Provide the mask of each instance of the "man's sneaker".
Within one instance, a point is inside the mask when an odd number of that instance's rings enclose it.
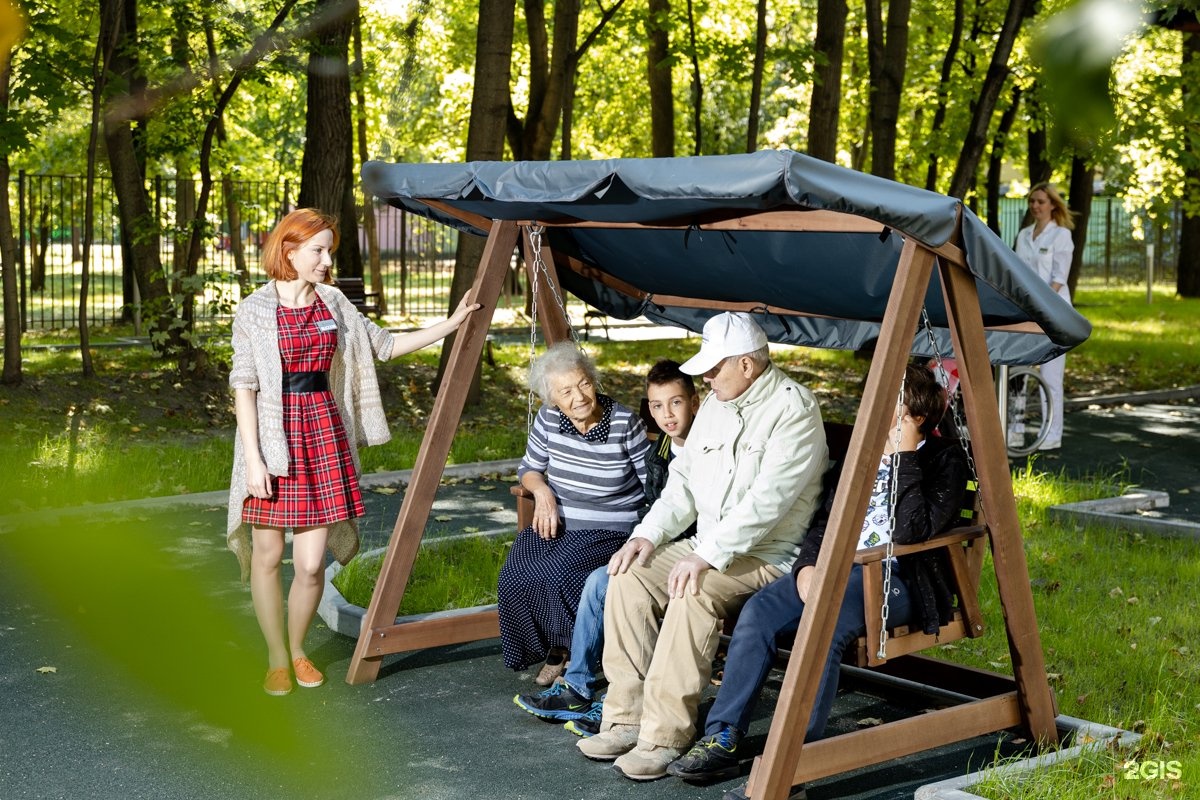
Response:
[[[563,727],[571,733],[584,738],[593,736],[599,733],[603,709],[603,702],[598,700],[592,702],[591,707],[581,716],[566,723]]]
[[[635,748],[616,759],[614,763],[614,769],[625,777],[637,781],[654,781],[667,775],[667,767],[679,758],[682,753],[681,749],[639,742]]]
[[[746,792],[746,785],[744,784],[728,791],[723,795],[722,800],[748,800],[748,796]],[[803,785],[792,786],[786,800],[807,800],[807,796],[806,791]]]
[[[587,714],[592,705],[592,701],[576,693],[569,685],[560,681],[542,692],[532,695],[518,695],[513,698],[513,702],[527,712],[542,719],[560,721],[575,720]]]
[[[740,771],[740,760],[737,753],[737,748],[742,734],[734,727],[726,725],[718,733],[705,736],[696,742],[688,752],[667,767],[667,772],[686,781],[708,783],[736,776]]]
[[[640,729],[638,725],[628,724],[613,724],[592,737],[582,739],[576,743],[577,748],[588,758],[599,761],[612,761],[636,747]]]

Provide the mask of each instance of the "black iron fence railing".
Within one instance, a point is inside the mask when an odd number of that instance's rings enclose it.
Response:
[[[61,329],[77,327],[82,266],[84,179],[70,175],[32,175],[21,172],[8,188],[17,224],[19,299],[25,329]],[[251,287],[266,279],[261,266],[261,249],[268,232],[294,201],[295,188],[287,181],[217,180],[207,214],[211,230],[198,271],[203,283],[196,312],[200,321],[224,320],[239,294],[239,273]],[[448,227],[378,203],[374,208],[383,286],[376,286],[371,278],[366,236],[360,225],[366,287],[383,294],[389,320],[444,315],[447,311],[458,233]],[[1125,210],[1119,198],[1095,197],[1092,205],[1083,275],[1115,283],[1144,283],[1149,245],[1153,245],[1154,280],[1174,282],[1181,216],[1177,205],[1166,218],[1151,226]],[[92,324],[104,325],[134,318],[138,300],[132,276],[123,268],[122,237],[111,180],[102,177],[96,182],[93,243],[89,263],[88,319]],[[194,214],[198,181],[158,177],[147,182],[154,222],[136,235],[156,238],[164,270],[173,281],[183,272],[186,223]],[[1003,198],[1000,203],[1001,237],[1010,244],[1014,241],[1026,206],[1022,198]],[[508,303],[518,305],[523,294],[522,273],[514,272]]]

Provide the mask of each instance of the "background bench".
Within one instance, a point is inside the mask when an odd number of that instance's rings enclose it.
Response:
[[[376,316],[380,314],[379,296],[378,292],[367,292],[362,278],[351,277],[337,279],[334,284],[361,313]]]

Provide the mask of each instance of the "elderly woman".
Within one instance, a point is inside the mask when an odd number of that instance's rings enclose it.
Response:
[[[534,495],[535,507],[532,524],[520,532],[498,577],[498,606],[504,664],[517,671],[541,661],[547,662],[536,681],[548,686],[563,670],[583,586],[590,572],[607,563],[629,536],[644,500],[645,458],[649,445],[643,423],[634,412],[597,391],[597,374],[592,360],[570,342],[551,346],[530,368],[530,386],[544,402],[532,426],[518,475],[522,485]]]

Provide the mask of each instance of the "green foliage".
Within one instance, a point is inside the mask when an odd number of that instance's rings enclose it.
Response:
[[[1047,521],[1048,505],[1120,494],[1128,478],[1120,474],[1094,476],[1091,481],[1076,482],[1042,471],[1034,461],[1013,475],[1046,665],[1061,713],[1144,734],[1141,744],[1132,751],[1103,750],[1031,775],[998,775],[972,790],[995,800],[1015,797],[1078,800],[1100,796],[1128,798],[1184,797],[1200,766],[1200,731],[1195,712],[1200,709],[1200,671],[1193,652],[1200,635],[1194,586],[1200,575],[1191,541],[1122,533],[1103,527],[1064,526]],[[938,655],[975,666],[1004,671],[1010,668],[1008,650],[1002,631],[1003,622],[993,571],[985,565],[980,595],[990,632],[981,638],[943,646]],[[1184,781],[1129,776],[1129,763],[1179,761]]]

